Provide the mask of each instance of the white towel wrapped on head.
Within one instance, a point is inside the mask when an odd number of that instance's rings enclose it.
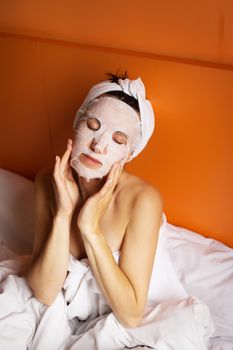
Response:
[[[139,107],[140,116],[141,124],[141,137],[139,142],[136,146],[132,155],[131,158],[132,159],[138,155],[145,147],[151,136],[153,132],[155,123],[154,118],[154,114],[152,106],[149,100],[146,99],[145,87],[140,77],[136,80],[124,79],[118,79],[118,83],[112,82],[108,80],[100,82],[92,87],[85,98],[83,103],[77,112],[75,118],[73,126],[75,127],[81,115],[86,109],[89,103],[101,95],[108,92],[113,91],[122,91],[129,95],[133,97],[138,101]]]

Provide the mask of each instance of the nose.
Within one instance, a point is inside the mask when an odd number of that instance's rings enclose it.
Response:
[[[108,143],[107,135],[103,134],[98,137],[93,138],[91,145],[91,147],[92,151],[93,151],[100,154],[105,154],[107,153]]]

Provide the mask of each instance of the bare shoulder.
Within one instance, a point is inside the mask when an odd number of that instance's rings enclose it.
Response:
[[[133,175],[129,173],[126,173],[121,185],[120,191],[119,192],[119,196],[122,201],[127,199],[132,209],[138,206],[142,205],[146,202],[159,207],[163,207],[163,198],[160,190],[153,185],[141,178],[137,176]]]

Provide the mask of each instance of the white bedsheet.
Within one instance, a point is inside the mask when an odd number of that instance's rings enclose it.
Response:
[[[40,345],[42,340],[48,341],[55,334],[51,344],[51,349],[57,344],[61,344],[68,333],[68,340],[76,341],[80,335],[81,330],[89,330],[87,335],[94,334],[94,329],[89,329],[96,322],[106,318],[105,312],[108,312],[108,307],[103,298],[98,298],[98,293],[94,293],[95,283],[88,287],[89,295],[89,307],[83,310],[79,317],[85,319],[85,312],[89,318],[88,322],[79,321],[77,334],[73,338],[69,338],[70,334],[75,331],[77,318],[67,321],[67,315],[71,316],[72,311],[66,302],[75,289],[69,285],[67,279],[62,294],[62,298],[58,297],[57,303],[64,308],[62,313],[56,309],[56,305],[48,308],[37,301],[33,296],[24,279],[15,276],[20,265],[26,260],[22,258],[11,260],[16,255],[30,254],[32,245],[34,228],[33,212],[34,204],[33,182],[17,174],[8,171],[0,168],[0,192],[1,196],[0,211],[0,260],[4,260],[0,268],[0,297],[0,307],[2,318],[0,336],[4,333],[4,338],[0,339],[0,349],[20,349],[20,341],[30,343],[32,348],[47,350]],[[145,315],[167,301],[176,301],[175,305],[193,295],[199,298],[209,307],[215,326],[215,330],[209,345],[209,350],[233,350],[233,309],[232,305],[233,287],[233,249],[230,248],[215,240],[206,238],[190,230],[167,223],[166,230],[162,228],[157,251],[149,290],[148,301]],[[98,309],[92,309],[91,306],[96,297],[98,301]],[[3,345],[3,339],[11,344],[8,348]],[[48,319],[55,317],[55,321],[48,325]],[[91,274],[87,273],[84,278],[88,278],[91,283]],[[172,336],[175,330],[166,333],[166,339],[168,334]],[[94,318],[98,313],[102,314],[98,320]],[[154,322],[154,326],[158,327],[158,318]],[[47,330],[48,338],[44,336],[40,337]],[[85,290],[83,283],[79,293]],[[82,261],[84,271],[86,271],[85,262]],[[106,320],[111,320],[111,312]],[[95,329],[102,324],[97,322]],[[207,236],[211,237],[211,233],[206,232]],[[17,326],[13,332],[11,327]]]
[[[213,332],[213,326],[207,306],[197,298],[191,297],[178,301],[170,301],[162,303],[148,311],[137,328],[129,328],[123,327],[111,311],[99,290],[91,271],[85,259],[81,262],[71,257],[69,266],[70,272],[65,281],[63,290],[59,293],[54,303],[50,306],[45,306],[35,299],[25,279],[16,275],[27,261],[28,255],[0,262],[0,278],[1,282],[0,293],[0,348],[6,350],[17,349],[48,350],[64,350],[68,349],[91,350],[117,350],[145,345],[158,350],[176,350],[180,349],[199,350],[207,349],[208,340]]]

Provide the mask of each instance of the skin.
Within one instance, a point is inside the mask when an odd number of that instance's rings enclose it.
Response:
[[[69,161],[72,150],[72,140],[68,140],[67,148],[62,157],[56,157],[54,168],[40,171],[35,180],[36,208],[36,222],[34,246],[32,255],[26,278],[37,299],[44,304],[51,305],[61,289],[66,277],[70,253],[79,260],[87,256],[97,282],[110,306],[120,322],[127,327],[134,327],[138,325],[143,314],[147,298],[150,279],[153,265],[162,213],[163,202],[159,191],[141,179],[124,170],[121,163],[115,163],[105,178],[87,181],[76,173],[70,166]],[[111,252],[122,251],[118,265],[115,261]],[[98,153],[103,151],[99,146],[91,150]]]

